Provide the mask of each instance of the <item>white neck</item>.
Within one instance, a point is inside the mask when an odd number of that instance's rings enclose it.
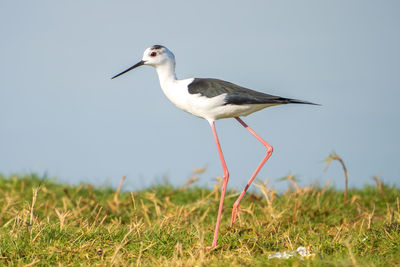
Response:
[[[177,80],[177,78],[175,72],[175,64],[172,62],[169,61],[164,64],[158,65],[155,67],[158,75],[161,87],[169,83]]]

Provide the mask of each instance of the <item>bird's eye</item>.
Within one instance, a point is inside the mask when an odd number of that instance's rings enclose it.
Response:
[[[151,52],[150,56],[153,57],[154,57],[158,54],[155,52]]]

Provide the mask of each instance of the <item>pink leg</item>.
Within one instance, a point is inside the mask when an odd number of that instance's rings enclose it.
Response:
[[[210,122],[214,137],[216,143],[220,158],[223,169],[223,184],[220,201],[217,219],[214,236],[212,244],[209,248],[208,246],[207,249],[211,249],[216,247],[217,243],[218,234],[221,218],[223,206],[225,195],[227,185],[229,177],[229,174],[225,161],[220,145],[219,141],[215,127],[214,122]]]
[[[266,147],[267,151],[265,156],[251,177],[246,186],[234,204],[232,212],[232,217],[230,227],[232,228],[237,216],[238,208],[240,202],[249,187],[263,166],[264,165],[271,155],[273,151],[273,147],[270,145],[264,140],[256,133],[244,122],[238,117],[234,118],[254,136]]]

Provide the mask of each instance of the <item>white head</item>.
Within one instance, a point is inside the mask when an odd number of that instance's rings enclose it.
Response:
[[[173,67],[174,69],[175,65],[175,57],[173,53],[167,48],[161,45],[153,45],[145,50],[143,54],[142,60],[140,61],[136,64],[122,72],[118,74],[111,78],[113,79],[135,68],[143,65],[147,65],[152,66],[156,68],[160,66],[163,66],[168,65]]]
[[[171,64],[175,65],[175,57],[173,53],[167,48],[161,45],[153,45],[145,50],[143,54],[142,61],[144,61],[144,65],[148,65],[156,67],[156,66],[168,63]]]

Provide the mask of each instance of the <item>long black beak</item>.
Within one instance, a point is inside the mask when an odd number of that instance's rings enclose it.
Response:
[[[112,79],[113,79],[129,71],[142,65],[146,62],[142,60],[141,61],[131,67],[120,73],[111,78]]]

